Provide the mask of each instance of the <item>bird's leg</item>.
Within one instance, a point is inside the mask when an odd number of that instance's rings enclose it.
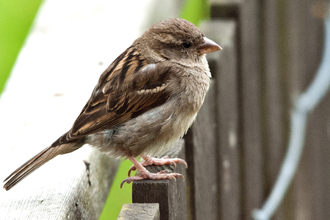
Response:
[[[162,171],[161,171],[157,173],[150,173],[141,163],[137,161],[134,157],[128,156],[127,158],[132,162],[135,167],[135,169],[138,169],[140,173],[140,175],[137,175],[133,177],[129,177],[122,181],[121,186],[122,189],[122,186],[125,182],[130,183],[135,180],[152,179],[154,180],[159,179],[174,179],[174,180],[180,177],[181,177],[184,179],[183,175],[178,173],[169,173]],[[167,164],[169,163],[164,163]]]
[[[174,165],[176,168],[176,164],[180,164],[181,163],[185,164],[186,168],[188,167],[188,166],[185,160],[178,158],[170,158],[167,156],[165,156],[161,158],[153,158],[149,156],[145,155],[146,156],[142,156],[142,157],[144,161],[140,163],[143,167],[151,165]],[[133,164],[129,170],[128,173],[129,178],[130,176],[131,171],[135,171],[137,168],[134,163]]]

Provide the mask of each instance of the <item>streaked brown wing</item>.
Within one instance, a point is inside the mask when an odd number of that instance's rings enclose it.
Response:
[[[53,145],[56,145],[78,139],[90,134],[98,132],[115,126],[125,122],[149,110],[166,102],[170,96],[165,92],[166,82],[170,76],[170,69],[162,64],[150,64],[145,58],[140,55],[132,47],[127,49],[124,53],[115,60],[101,76],[97,85],[94,90],[90,99],[81,112],[70,131],[57,140]],[[127,57],[124,61],[122,58]]]

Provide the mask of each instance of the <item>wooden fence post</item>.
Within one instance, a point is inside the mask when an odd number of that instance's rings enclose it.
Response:
[[[132,194],[133,203],[159,203],[160,215],[160,220],[175,219],[187,219],[187,214],[186,183],[187,182],[180,178],[175,181],[173,180],[147,180],[137,181],[133,182],[133,196]],[[157,172],[166,168],[169,170],[170,167],[172,167],[173,172],[177,172],[183,174],[185,177],[185,166],[182,164],[178,164],[175,169],[172,166],[152,166],[145,167],[151,172]],[[184,140],[179,140],[176,144],[175,149],[180,149],[180,151],[174,155],[167,155],[170,157],[178,157],[184,159]]]

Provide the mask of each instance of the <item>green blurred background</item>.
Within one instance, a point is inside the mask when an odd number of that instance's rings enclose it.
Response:
[[[43,0],[0,0],[0,93],[1,93],[18,54],[22,46],[30,28],[32,24],[33,20],[42,1]]]
[[[7,79],[18,55],[20,50],[31,27],[33,20],[37,13],[38,9],[42,2],[42,0],[0,0],[0,95],[3,90]],[[121,208],[124,203],[131,203],[132,184],[124,184],[123,189],[119,188],[121,181],[127,177],[127,172],[131,165],[131,162],[126,160],[121,163],[113,184],[103,211],[100,217],[100,220],[109,220],[116,219],[118,216]],[[209,14],[209,10],[207,0],[187,0],[181,13],[181,17],[197,25],[200,20],[208,18]]]

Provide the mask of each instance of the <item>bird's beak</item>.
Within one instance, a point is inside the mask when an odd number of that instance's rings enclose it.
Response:
[[[201,54],[206,54],[214,52],[220,50],[222,50],[222,48],[217,44],[213,41],[205,37],[204,38],[204,43],[199,47],[198,47],[200,55]]]

